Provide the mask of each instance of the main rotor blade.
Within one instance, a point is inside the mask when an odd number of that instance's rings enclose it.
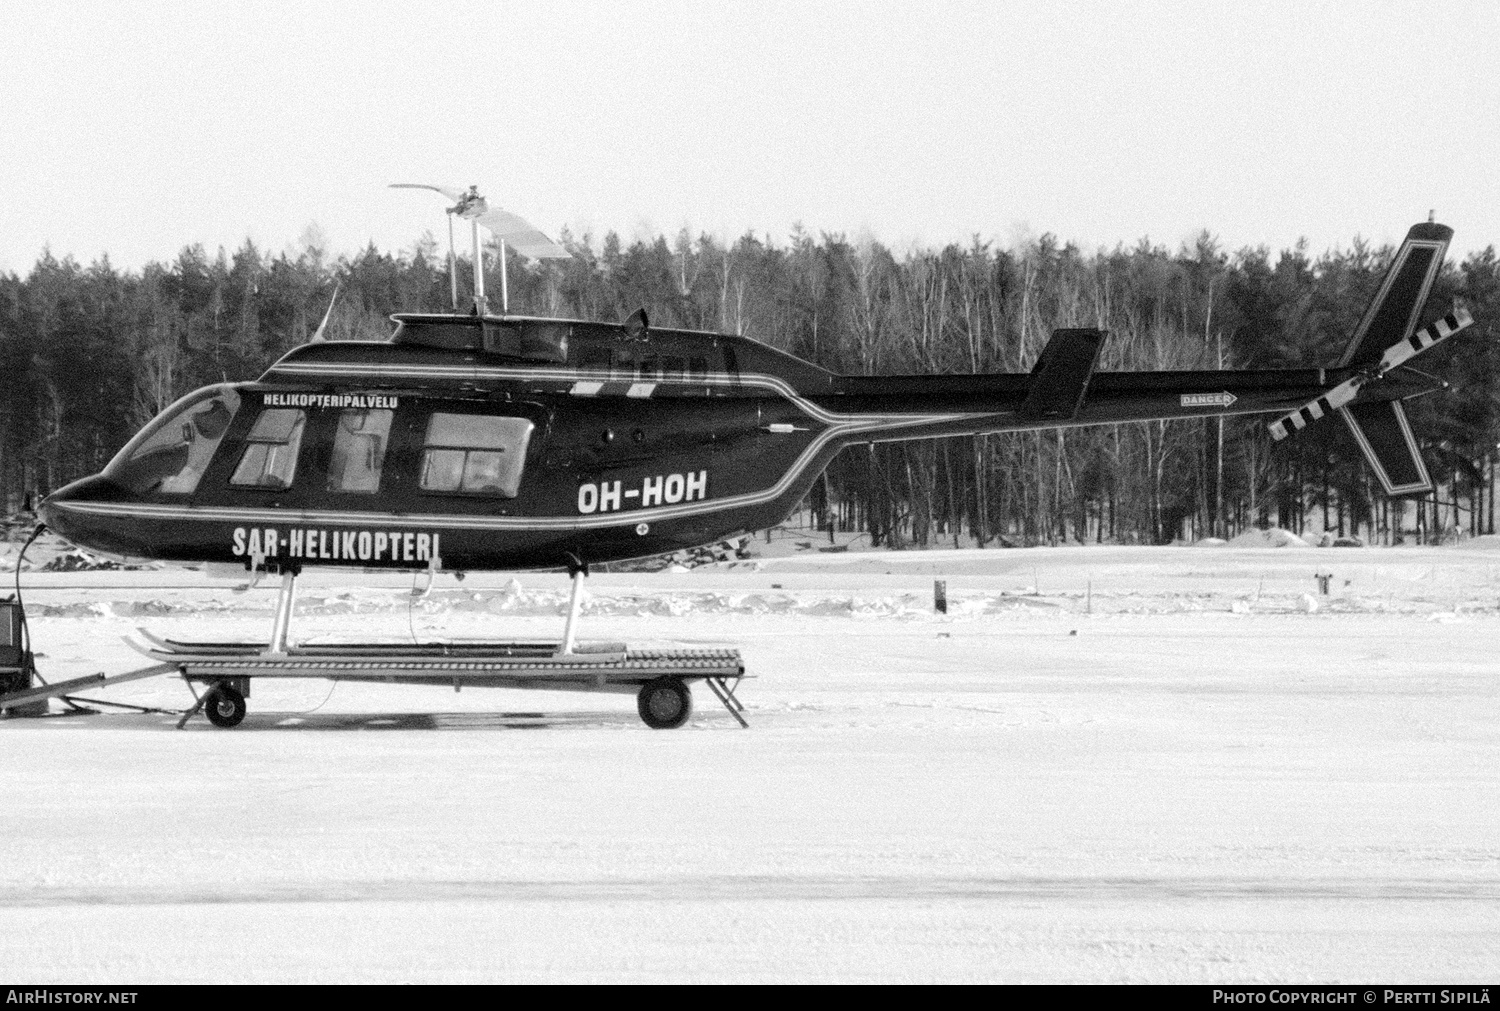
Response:
[[[536,259],[568,259],[573,255],[525,220],[514,214],[495,208],[480,215],[478,221],[520,254]]]
[[[453,188],[427,184],[395,183],[389,184],[389,188],[407,188],[431,190],[440,194],[456,202],[462,201],[466,192],[461,188]]]

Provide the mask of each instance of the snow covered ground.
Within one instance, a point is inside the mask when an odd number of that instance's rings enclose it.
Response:
[[[17,982],[286,981],[1491,981],[1500,969],[1500,549],[1478,540],[1464,547],[1373,549],[1092,548],[825,554],[812,550],[686,572],[594,575],[584,634],[597,639],[736,642],[756,678],[741,689],[752,728],[742,731],[700,686],[694,721],[676,732],[647,730],[628,696],[256,682],[246,723],[231,732],[162,715],[78,715],[0,722],[0,975]],[[137,625],[178,638],[264,638],[274,590],[240,592],[190,571],[28,573],[25,584],[42,674],[52,680],[143,665],[119,638]],[[561,574],[444,576],[428,598],[413,599],[408,578],[342,573],[305,577],[296,637],[555,637],[567,589]],[[114,687],[102,697],[179,709],[189,698],[182,684],[161,678]],[[932,613],[932,579],[946,579],[952,613]]]

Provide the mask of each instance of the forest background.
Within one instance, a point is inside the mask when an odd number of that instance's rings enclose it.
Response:
[[[623,243],[617,235],[560,237],[576,256],[547,264],[507,258],[511,312],[615,321],[644,306],[654,325],[741,333],[841,373],[872,374],[1028,371],[1055,327],[1096,326],[1110,331],[1100,370],[1307,367],[1336,362],[1395,252],[1363,241],[1313,257],[1304,244],[1273,255],[1264,247],[1225,251],[1208,232],[1175,250],[1146,242],[1088,253],[1044,235],[1002,249],[983,242],[896,253],[874,241],[798,231],[783,243],[748,234],[733,242],[683,233]],[[859,447],[841,453],[804,504],[807,521],[822,529],[865,532],[873,544],[890,546],[1027,544],[1068,542],[1167,543],[1271,526],[1392,543],[1493,533],[1500,394],[1500,263],[1491,247],[1446,266],[1427,304],[1425,323],[1461,302],[1471,309],[1477,325],[1414,362],[1453,387],[1408,404],[1438,489],[1416,500],[1384,501],[1344,426],[1332,419],[1276,444],[1263,417],[1148,422]],[[315,331],[337,289],[326,337],[385,340],[391,312],[449,311],[448,258],[429,234],[400,254],[369,247],[355,257],[328,258],[313,227],[297,248],[272,255],[247,242],[232,254],[187,247],[173,261],[120,272],[105,257],[88,266],[44,253],[26,276],[0,273],[0,503],[7,512],[29,509],[46,492],[100,469],[139,427],[182,394],[207,383],[250,379]],[[498,248],[486,255],[487,290],[499,291]]]

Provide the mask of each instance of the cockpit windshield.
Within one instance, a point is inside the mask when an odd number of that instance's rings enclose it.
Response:
[[[151,492],[186,495],[193,492],[240,406],[240,397],[230,385],[219,385],[194,391],[171,406],[132,439],[110,462],[104,473],[136,494]]]

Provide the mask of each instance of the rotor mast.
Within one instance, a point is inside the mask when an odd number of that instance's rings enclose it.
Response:
[[[499,244],[501,283],[501,315],[508,311],[507,242],[520,253],[538,260],[571,258],[572,254],[520,217],[499,209],[491,210],[486,200],[472,184],[468,190],[424,184],[392,183],[391,188],[415,188],[432,190],[456,202],[447,209],[449,225],[449,263],[451,297],[454,310],[458,309],[457,271],[453,219],[461,217],[470,223],[473,249],[474,313],[481,317],[489,313],[484,283],[483,252],[479,229],[481,223],[494,234]]]
[[[455,205],[447,210],[448,215],[464,218],[470,222],[473,250],[473,266],[474,314],[480,316],[487,315],[488,308],[485,292],[482,247],[479,231],[479,217],[488,210],[487,200],[478,193],[477,186],[471,185],[467,193],[462,194]],[[503,304],[502,313],[509,307]]]

